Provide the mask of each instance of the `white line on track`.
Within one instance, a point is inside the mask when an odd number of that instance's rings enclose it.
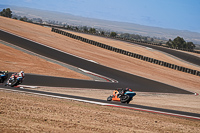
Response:
[[[39,87],[36,86],[24,85],[18,85],[19,87],[28,88],[33,88],[34,89]]]
[[[99,77],[108,81],[109,83],[110,81],[114,83],[118,83],[118,81],[104,76],[91,72],[90,71],[79,68],[78,69],[86,73]]]
[[[2,88],[0,88],[0,89],[10,91],[17,92],[28,93],[38,95],[52,97],[56,98],[65,99],[77,101],[83,102],[96,104],[101,105],[107,105],[107,103],[98,102],[86,100],[73,98],[65,97],[58,96],[45,94],[40,93],[30,92],[21,90],[17,90]]]

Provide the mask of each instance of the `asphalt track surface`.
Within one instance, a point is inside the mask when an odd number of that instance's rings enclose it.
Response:
[[[91,62],[63,52],[38,43],[27,39],[26,38],[22,38],[13,34],[0,30],[0,39],[7,42],[33,52],[53,59],[59,61],[90,71],[110,78],[114,79],[118,81],[118,83],[102,82],[90,81],[65,78],[57,77],[46,76],[40,75],[26,74],[26,80],[22,83],[28,85],[44,86],[63,87],[74,87],[83,88],[110,89],[130,87],[131,88],[135,91],[146,92],[155,92],[166,93],[189,94],[193,94],[193,93],[176,87],[165,84],[155,81],[134,75],[114,69]]]
[[[127,41],[126,42],[131,44],[135,44],[147,47],[160,51],[164,52],[179,58],[193,64],[200,66],[200,57],[195,56],[191,54],[184,52],[181,50],[174,49],[170,48],[168,48],[161,46],[154,45],[142,43],[135,43]],[[114,40],[116,40],[124,42],[124,41],[116,39],[112,39]],[[109,38],[111,39],[113,38]]]
[[[127,41],[127,43],[140,45],[143,46],[147,47],[160,51],[164,52],[179,58],[193,64],[200,66],[200,57],[195,56],[191,54],[184,52],[181,50],[173,49],[160,46],[147,44],[143,43],[134,43]],[[124,41],[116,39],[112,39],[115,40],[116,40],[124,42]],[[87,35],[89,34],[86,33],[82,33]],[[90,35],[93,36],[98,36],[96,35]],[[113,38],[108,38],[111,39]],[[104,38],[103,36],[102,38]]]
[[[164,52],[179,58],[186,61],[196,65],[200,66],[200,57],[195,56],[191,54],[183,52],[184,51],[172,49],[159,46],[147,44],[137,44],[140,45],[145,46],[150,48]]]
[[[134,104],[125,104],[118,102],[111,102],[104,100],[90,98],[77,96],[74,96],[63,94],[48,92],[41,91],[26,89],[24,89],[12,87],[8,87],[2,86],[0,84],[0,89],[1,89],[18,92],[23,92],[28,93],[45,96],[53,97],[57,98],[68,99],[80,101],[85,102],[102,105],[106,106],[117,107],[123,108],[136,110],[148,112],[162,114],[174,116],[179,117],[188,118],[193,119],[200,120],[200,114],[187,112],[174,110],[168,109],[159,108],[146,106]]]

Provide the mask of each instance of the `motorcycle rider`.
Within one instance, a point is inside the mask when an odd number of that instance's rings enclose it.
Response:
[[[113,95],[110,95],[107,99],[107,101],[120,101],[122,103],[127,103],[128,104],[133,98],[133,97],[137,94],[130,89],[128,88],[119,88],[121,89],[118,88],[113,91]],[[128,94],[127,92],[128,90]]]
[[[0,83],[3,83],[5,79],[6,80],[8,76],[8,71],[0,71],[0,76],[4,75],[6,75],[0,78]]]
[[[9,71],[0,71],[0,74],[6,75],[8,72]]]
[[[124,95],[127,91],[131,91],[132,93],[132,90],[128,88],[124,88],[120,89],[117,89],[118,93],[117,95]]]
[[[18,76],[23,78],[24,81],[25,75],[23,71],[22,71],[21,70],[18,74]]]
[[[11,75],[11,76],[5,85],[5,86],[9,85],[9,81],[15,79],[19,77],[22,77],[22,80],[19,82],[22,83],[25,77],[25,75],[23,71],[18,72],[20,73],[15,73]]]

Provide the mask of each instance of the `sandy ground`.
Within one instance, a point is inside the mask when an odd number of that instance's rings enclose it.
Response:
[[[0,132],[41,132],[62,132],[69,133],[73,132],[86,133],[125,133],[129,132],[150,133],[160,133],[164,132],[173,133],[179,132],[184,133],[192,132],[190,133],[196,133],[200,132],[200,125],[199,121],[173,117],[149,113],[125,109],[120,109],[112,107],[107,107],[91,104],[73,101],[67,100],[58,99],[46,97],[34,96],[25,94],[21,94],[9,92],[0,91]]]
[[[134,132],[199,132],[199,121],[182,119],[178,118],[141,112],[132,110],[118,109],[89,104],[81,103],[72,101],[49,98],[45,98],[36,96],[28,96],[23,94],[19,94],[4,92],[0,91],[0,131],[7,132],[46,132],[50,131],[55,132],[74,132],[78,131],[87,132],[121,132],[122,129],[124,133],[128,131]],[[84,58],[95,61],[101,64],[140,76],[175,86],[191,91],[200,93],[200,89],[199,85],[200,81],[199,77],[173,70],[149,63],[145,62],[93,46],[87,44],[52,32],[50,28],[40,26],[6,18],[0,17],[0,29],[5,30],[30,39]],[[60,66],[32,56],[26,55],[19,57],[18,61],[12,59],[11,52],[16,50],[0,44],[0,51],[4,52],[6,56],[4,58],[0,58],[0,69],[6,69],[10,71],[18,71],[22,69],[26,72],[31,73],[37,73],[47,75],[67,77],[87,79],[87,77],[80,75]],[[177,95],[146,93],[137,92],[137,95],[131,103],[165,108],[182,110],[191,112],[200,113],[200,108],[199,104],[200,100],[200,96],[188,95]],[[183,64],[184,65],[199,70],[200,68],[180,62],[157,51],[149,50],[146,48],[135,45],[129,46],[130,44],[127,43],[122,45],[122,41],[117,43],[111,39],[99,38],[102,40],[95,40],[102,42],[109,40],[108,44],[125,49],[129,48],[132,52],[137,51],[140,55],[139,51],[141,51],[143,55],[155,57],[168,62],[175,61],[177,65]],[[106,99],[113,91],[104,91],[102,94],[102,90],[81,89],[59,88],[47,88],[43,87],[37,89],[40,90],[51,91],[56,92],[81,96],[95,97],[98,99]],[[19,51],[15,51],[16,56],[26,54]],[[49,64],[53,65],[55,67],[49,67]],[[50,69],[53,73],[48,73]]]

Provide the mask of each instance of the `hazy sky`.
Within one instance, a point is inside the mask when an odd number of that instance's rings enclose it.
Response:
[[[0,5],[12,5],[19,6],[28,7],[46,10],[63,12],[81,16],[86,17],[102,19],[118,21],[134,23],[144,25],[160,27],[167,28],[183,30],[195,31],[200,33],[200,0],[0,0]]]

